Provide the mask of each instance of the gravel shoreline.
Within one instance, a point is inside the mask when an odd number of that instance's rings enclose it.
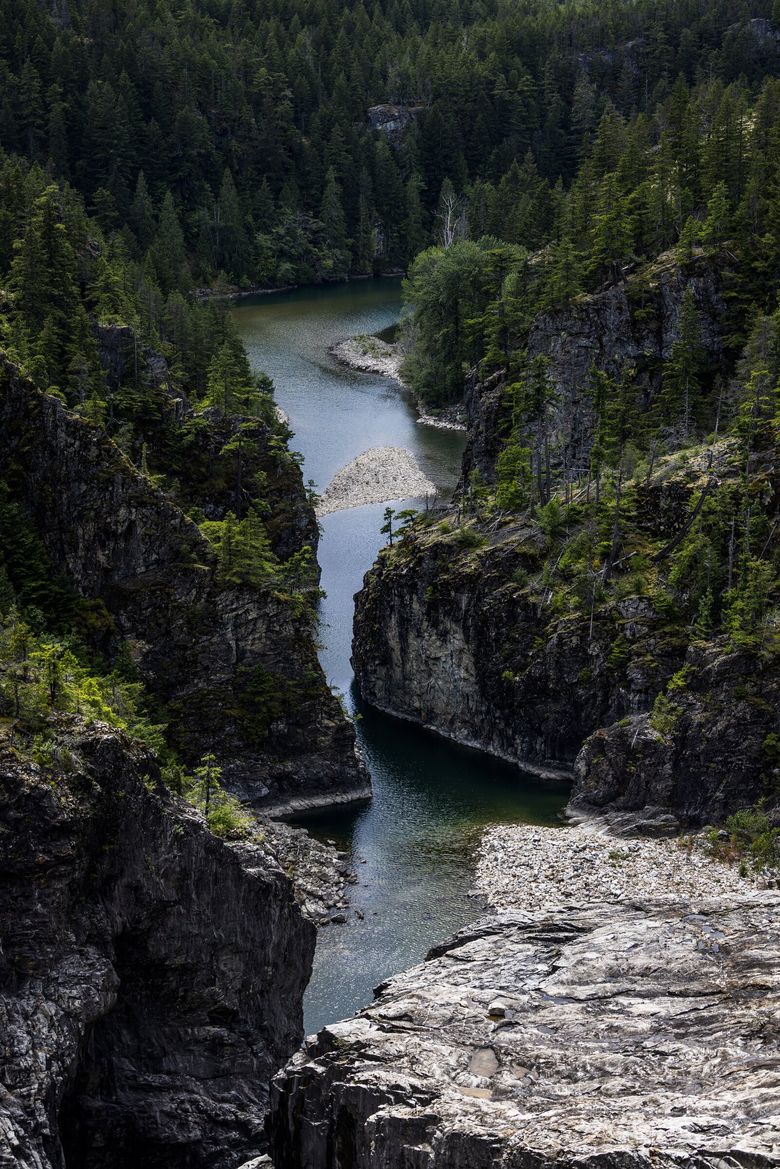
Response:
[[[414,498],[435,497],[437,493],[435,485],[426,477],[409,451],[396,447],[371,448],[358,456],[336,474],[324,492],[315,510],[318,518],[340,511],[373,503],[383,503]]]
[[[338,342],[329,349],[330,354],[343,364],[353,369],[379,374],[395,381],[405,389],[409,390],[400,375],[402,355],[398,346],[384,341],[379,337],[367,335],[360,335]],[[415,402],[418,413],[417,423],[438,429],[464,432],[468,429],[462,418],[462,411],[456,407],[447,408],[439,418],[426,413],[419,402]]]
[[[586,825],[556,828],[524,826],[498,826],[484,833],[477,853],[476,893],[486,898],[490,908],[497,911],[514,910],[530,912],[564,906],[581,906],[607,902],[660,901],[692,901],[732,894],[749,895],[767,882],[741,875],[737,866],[710,857],[700,838],[694,838],[690,848],[675,839],[629,839],[606,836]]]

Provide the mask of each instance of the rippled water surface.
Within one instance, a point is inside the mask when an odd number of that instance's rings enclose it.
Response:
[[[325,517],[319,555],[327,597],[322,606],[322,662],[329,680],[341,690],[350,708],[361,714],[356,730],[373,778],[374,798],[369,807],[308,818],[305,822],[314,833],[351,851],[359,879],[351,898],[349,923],[321,930],[306,1005],[306,1031],[348,1015],[371,1000],[373,987],[387,976],[421,960],[432,943],[445,938],[477,915],[477,904],[467,896],[474,879],[470,853],[481,826],[499,822],[555,823],[567,796],[564,787],[541,782],[514,767],[451,744],[411,725],[357,706],[349,662],[354,596],[380,548],[383,505],[370,505]],[[291,444],[305,455],[304,474],[323,490],[338,469],[371,446],[398,445],[410,450],[444,496],[451,492],[457,479],[464,436],[421,427],[397,387],[383,378],[345,370],[328,356],[328,347],[347,336],[381,331],[399,319],[400,282],[382,280],[255,298],[240,302],[233,314],[255,367],[268,373],[275,381],[277,401],[290,417],[295,436]]]

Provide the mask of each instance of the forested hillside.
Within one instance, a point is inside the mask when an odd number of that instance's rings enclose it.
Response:
[[[272,285],[331,279],[410,266],[407,377],[434,407],[471,389],[472,436],[463,503],[480,514],[512,514],[542,507],[551,531],[570,528],[585,491],[592,556],[569,553],[555,571],[574,573],[573,590],[595,597],[627,556],[622,526],[631,513],[633,481],[676,450],[704,441],[712,462],[728,434],[743,477],[726,493],[707,488],[693,520],[663,558],[685,582],[680,618],[754,631],[773,606],[774,519],[753,501],[772,465],[751,481],[756,456],[774,442],[780,126],[780,16],[769,3],[603,4],[373,4],[207,2],[3,4],[0,32],[3,83],[0,107],[0,337],[7,353],[39,388],[57,393],[74,413],[104,428],[137,465],[197,520],[216,551],[224,578],[305,597],[309,533],[292,500],[297,472],[264,382],[256,380],[222,310],[192,302],[195,285]]]
[[[587,154],[605,109],[652,118],[679,84],[706,80],[755,86],[779,66],[772,0],[625,4],[431,0],[336,3],[332,0],[135,0],[124,4],[85,0],[4,0],[0,7],[0,147],[9,155],[20,155],[80,190],[100,228],[164,295],[213,280],[279,285],[403,267],[442,231],[441,194],[467,197],[472,236],[488,233],[530,247],[544,240],[554,223],[561,194]],[[709,98],[713,117],[719,98]]]
[[[466,794],[494,782],[479,762],[439,766],[453,801],[440,800],[428,754],[392,726],[359,756],[355,729],[318,661],[319,581],[315,505],[269,379],[252,368],[221,296],[402,272],[407,302],[395,362],[428,413],[461,402],[470,434],[455,499],[384,518],[389,541],[358,594],[352,664],[365,702],[550,778],[574,778],[572,808],[619,831],[680,832],[713,824],[706,845],[768,872],[780,856],[780,0],[0,0],[0,877],[3,905],[0,1161],[33,1169],[232,1168],[274,1163],[360,1165],[637,1164],[651,1145],[658,1165],[769,1164],[778,1150],[771,1076],[774,893],[745,914],[725,899],[702,916],[700,895],[674,887],[673,917],[627,904],[644,893],[610,850],[607,894],[590,884],[588,844],[576,845],[578,883],[547,903],[556,865],[535,839],[534,905],[485,924],[430,954],[436,987],[381,982],[386,1000],[308,1045],[274,1087],[275,1117],[265,1124],[270,1080],[303,1037],[302,999],[315,941],[294,897],[333,934],[347,914],[321,915],[348,874],[341,854],[264,818],[368,801],[375,775],[379,816],[361,817],[353,839],[368,897],[318,971],[334,1014],[338,982],[353,996],[380,950],[399,964],[467,909],[467,864],[489,814],[526,820],[519,768],[484,806]],[[338,589],[370,546],[363,528],[340,529]],[[557,796],[530,794],[529,815],[547,820]],[[554,1006],[554,1027],[525,1027],[540,1005]],[[569,1059],[583,1025],[575,1002],[588,1014],[583,1061]],[[581,926],[549,910],[577,903]],[[335,404],[321,430],[343,425]],[[420,1060],[416,1030],[436,1058]]]
[[[750,801],[776,807],[780,791],[777,708],[780,584],[778,491],[780,283],[780,87],[771,57],[779,31],[745,10],[723,40],[729,44],[728,67],[680,69],[629,101],[602,76],[597,92],[611,94],[568,157],[574,172],[553,184],[526,160],[508,218],[493,227],[479,182],[454,199],[449,233],[413,261],[406,284],[404,376],[430,409],[465,399],[470,437],[457,506],[446,518],[419,517],[370,574],[357,608],[355,659],[363,693],[373,703],[528,765],[577,764],[577,800],[611,808],[672,807],[682,823],[724,818]],[[579,69],[622,60],[623,77],[639,78],[648,36],[608,53],[578,54]],[[756,821],[767,841],[779,838],[761,812]]]
[[[562,194],[548,242],[533,249],[488,236],[427,250],[413,263],[407,286],[410,350],[405,371],[416,391],[434,404],[461,397],[469,380],[472,438],[463,485],[463,506],[476,514],[537,513],[557,551],[543,588],[552,587],[556,606],[574,611],[589,597],[592,608],[619,563],[640,593],[658,583],[658,565],[669,570],[667,600],[693,635],[726,626],[736,641],[777,648],[777,447],[780,412],[778,354],[780,270],[780,81],[769,77],[759,86],[710,80],[690,89],[681,76],[652,115],[626,119],[608,106],[570,188]],[[701,491],[692,495],[690,515],[677,517],[678,528],[653,551],[632,528],[660,463],[676,453],[700,461]],[[560,556],[557,538],[575,527],[578,534]]]

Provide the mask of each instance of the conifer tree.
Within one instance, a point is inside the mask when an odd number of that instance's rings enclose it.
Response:
[[[143,253],[149,248],[155,233],[156,221],[153,204],[148,191],[144,172],[140,171],[137,178],[134,197],[129,211],[129,221],[140,249]]]
[[[336,274],[345,274],[348,260],[348,245],[345,214],[343,209],[341,192],[334,169],[331,165],[327,172],[320,211],[320,215],[325,231],[325,239],[332,253],[332,266]]]
[[[682,298],[676,339],[672,346],[669,359],[664,366],[659,404],[663,419],[678,427],[683,438],[690,437],[702,406],[700,395],[706,366],[706,356],[702,340],[701,319],[693,292],[689,285]]]
[[[186,289],[188,283],[186,253],[183,234],[172,193],[167,190],[162,203],[158,227],[151,249],[151,254],[157,279],[163,292]]]

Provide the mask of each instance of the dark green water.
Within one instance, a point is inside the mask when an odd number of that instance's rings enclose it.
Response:
[[[566,798],[565,787],[542,782],[512,766],[455,745],[411,725],[358,706],[349,663],[354,597],[383,540],[379,533],[384,505],[370,505],[325,517],[319,555],[327,597],[322,606],[321,659],[329,680],[341,690],[350,709],[359,713],[358,737],[372,776],[375,797],[368,808],[321,815],[302,821],[313,833],[351,851],[360,882],[352,889],[349,923],[321,930],[305,1006],[307,1032],[350,1014],[371,1000],[373,987],[389,975],[421,960],[433,942],[444,939],[476,916],[479,904],[467,896],[473,881],[472,847],[484,825],[511,822],[555,823]],[[383,280],[255,298],[239,303],[233,314],[254,365],[274,378],[278,403],[289,414],[296,437],[291,444],[305,455],[304,474],[323,489],[337,469],[372,446],[397,445],[410,449],[444,496],[451,492],[457,479],[464,436],[418,426],[413,411],[396,387],[381,378],[344,370],[327,355],[332,343],[354,334],[379,332],[397,321],[400,308],[400,282]]]

